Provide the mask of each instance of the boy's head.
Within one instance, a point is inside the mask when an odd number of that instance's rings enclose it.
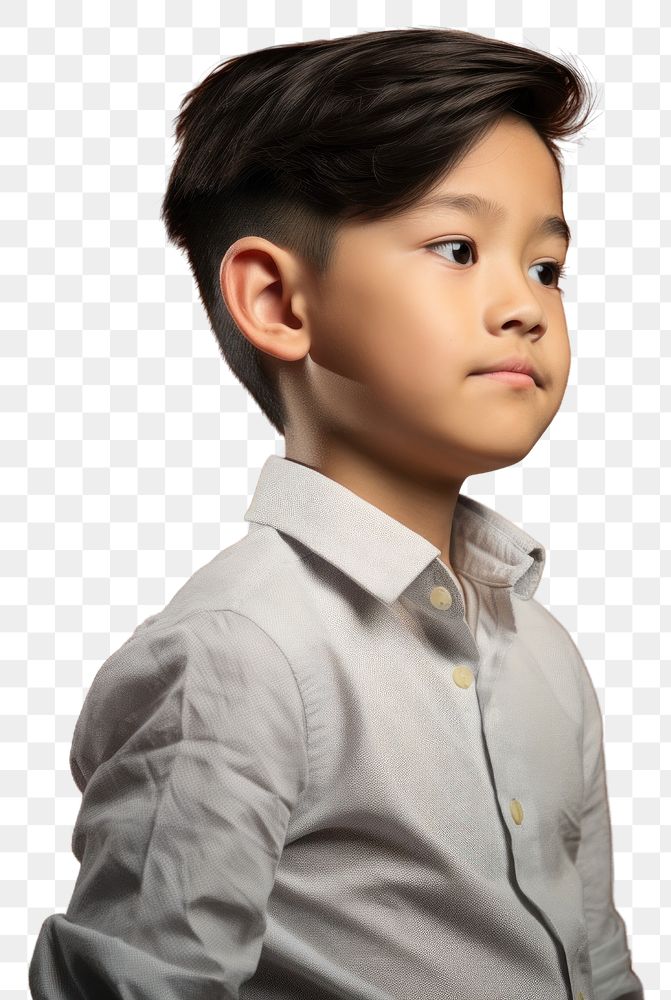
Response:
[[[463,31],[413,28],[266,48],[224,62],[183,100],[176,131],[181,147],[165,195],[162,214],[170,239],[185,249],[222,354],[297,457],[309,460],[334,437],[357,439],[357,446],[424,473],[435,468],[457,480],[519,461],[544,432],[559,407],[568,377],[570,354],[558,276],[568,246],[562,228],[562,163],[556,142],[582,129],[592,108],[588,84],[574,68],[540,52]],[[523,357],[537,368],[542,385],[516,386],[474,372],[512,357]],[[487,215],[427,200],[468,193],[500,206]]]

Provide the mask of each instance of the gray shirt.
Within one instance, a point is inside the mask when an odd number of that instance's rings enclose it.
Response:
[[[296,1000],[607,1000],[644,991],[632,967],[625,926],[613,903],[611,834],[599,702],[582,657],[566,629],[533,598],[544,567],[545,548],[531,536],[487,506],[460,493],[454,515],[449,571],[433,544],[345,487],[305,465],[273,454],[264,463],[248,513],[249,533],[197,570],[160,613],[149,616],[103,664],[88,691],[74,732],[70,763],[82,800],[71,843],[81,868],[66,913],[51,914],[42,925],[30,965],[30,989],[37,1000],[229,1000]]]

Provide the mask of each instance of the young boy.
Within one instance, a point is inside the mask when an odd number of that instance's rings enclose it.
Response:
[[[559,279],[570,235],[562,211],[562,168],[554,139],[574,134],[586,122],[588,90],[579,72],[543,53],[457,30],[410,29],[274,47],[224,63],[193,91],[176,128],[182,147],[170,180],[163,212],[170,238],[186,250],[223,355],[285,440],[286,455],[267,458],[246,517],[250,532],[197,571],[161,612],[146,619],[98,671],[75,729],[70,766],[83,798],[71,844],[82,866],[67,913],[50,915],[41,928],[29,972],[33,997],[189,1000],[284,998],[383,1000],[605,1000],[643,997],[612,892],[612,851],[600,709],[585,663],[567,631],[534,597],[546,561],[543,544],[496,512],[459,492],[466,477],[521,462],[551,423],[566,389],[571,355]]]

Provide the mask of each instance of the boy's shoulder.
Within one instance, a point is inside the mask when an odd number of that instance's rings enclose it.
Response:
[[[566,626],[539,600],[534,595],[526,599],[521,599],[513,595],[515,615],[516,630],[519,635],[528,641],[532,640],[538,643],[545,643],[550,647],[559,646],[579,656],[579,650]]]
[[[292,586],[297,586],[301,562],[300,556],[280,533],[267,525],[251,524],[247,534],[219,552],[209,561],[196,570],[160,611],[151,615],[136,627],[133,636],[149,628],[160,628],[177,623],[200,613],[233,612],[255,619],[257,610],[262,608],[271,600],[277,600],[278,592],[287,596]]]
[[[583,656],[568,628],[543,604],[534,597],[522,600],[513,596],[515,621],[516,641],[528,650],[550,683],[560,688],[565,687],[568,678],[572,677],[577,689],[584,693],[585,687],[593,691],[593,683]]]
[[[153,748],[180,739],[182,734],[191,738],[226,731],[230,721],[227,714],[234,703],[244,715],[253,703],[256,717],[265,710],[269,717],[285,719],[300,740],[304,731],[304,710],[289,661],[262,621],[258,609],[264,602],[276,600],[287,578],[282,569],[289,571],[298,558],[275,531],[258,528],[225,549],[193,573],[162,610],[141,622],[127,639],[107,657],[97,671],[88,690],[73,735],[69,764],[76,783],[82,791],[97,768],[120,750],[149,752]]]

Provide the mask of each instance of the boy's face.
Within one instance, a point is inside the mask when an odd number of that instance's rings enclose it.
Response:
[[[304,325],[292,333],[305,337],[308,350],[299,391],[293,377],[301,365],[281,366],[282,389],[303,414],[287,437],[287,454],[307,454],[306,437],[320,438],[320,449],[329,448],[328,438],[363,449],[369,457],[420,474],[453,481],[520,462],[546,430],[562,402],[569,374],[570,348],[561,294],[549,262],[564,263],[567,247],[560,234],[542,235],[535,228],[543,216],[563,216],[561,180],[552,156],[534,130],[524,120],[508,114],[429,195],[474,193],[501,205],[501,218],[467,214],[448,207],[413,208],[394,218],[370,223],[353,222],[342,228],[327,276],[304,284]],[[524,358],[536,368],[543,385],[516,385],[474,373],[512,356]]]

